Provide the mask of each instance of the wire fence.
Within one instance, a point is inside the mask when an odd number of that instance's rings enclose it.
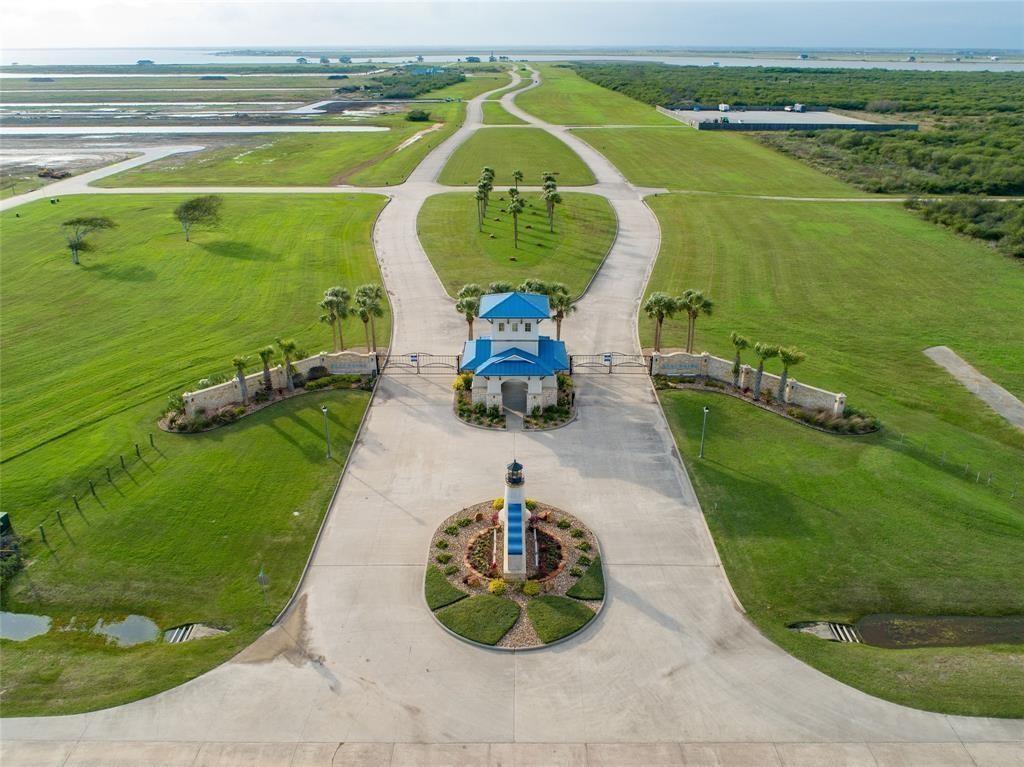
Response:
[[[983,460],[971,460],[963,455],[935,445],[929,445],[928,441],[902,432],[895,432],[887,429],[882,431],[882,438],[888,448],[897,450],[965,482],[984,487],[995,495],[1024,508],[1024,465],[1015,469],[1005,464],[995,467]]]
[[[144,441],[133,443],[129,449],[111,458],[105,465],[93,469],[89,476],[77,480],[70,485],[70,495],[39,523],[30,530],[15,530],[24,539],[29,539],[37,534],[39,542],[53,555],[56,545],[74,541],[69,525],[73,525],[76,521],[88,523],[87,513],[90,507],[107,508],[106,497],[123,496],[120,484],[126,481],[134,485],[139,484],[132,471],[142,467],[151,471],[153,463],[165,457],[151,432]]]

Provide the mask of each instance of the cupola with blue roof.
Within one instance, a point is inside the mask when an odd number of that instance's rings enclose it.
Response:
[[[460,370],[474,372],[472,395],[473,403],[484,402],[487,406],[496,405],[520,412],[528,412],[535,408],[558,404],[557,373],[568,370],[569,362],[564,342],[540,334],[540,324],[551,317],[548,296],[541,294],[520,292],[485,294],[480,300],[479,317],[491,326],[490,333],[465,343]]]

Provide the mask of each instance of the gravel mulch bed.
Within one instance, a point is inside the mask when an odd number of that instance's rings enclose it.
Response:
[[[489,576],[474,569],[468,560],[467,552],[471,542],[481,534],[490,534],[495,529],[492,521],[496,512],[490,500],[463,509],[447,518],[439,525],[431,539],[429,561],[444,572],[446,568],[457,568],[450,574],[444,573],[451,584],[473,596],[488,593]],[[576,567],[585,573],[587,566],[578,566],[579,557],[586,556],[592,561],[600,555],[599,543],[593,532],[575,516],[555,507],[538,502],[532,513],[537,519],[536,528],[557,540],[561,547],[561,562],[552,573],[539,580],[542,595],[564,596],[579,578],[570,573]],[[516,602],[520,607],[520,618],[495,646],[507,649],[525,649],[543,646],[526,612],[526,606],[531,599],[510,583],[503,596]],[[532,534],[527,534],[527,576],[537,573]],[[503,560],[503,529],[498,525],[497,545],[498,578]],[[602,608],[604,600],[579,600],[597,613]],[[452,555],[448,562],[438,562],[437,557],[446,554]],[[580,537],[573,537],[572,530],[582,531]],[[451,526],[456,527],[452,535],[446,531]],[[579,548],[580,544],[590,547],[585,551]]]

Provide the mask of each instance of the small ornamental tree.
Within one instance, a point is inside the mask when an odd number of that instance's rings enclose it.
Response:
[[[118,225],[108,217],[78,217],[63,222],[61,226],[72,257],[72,262],[76,265],[80,264],[79,255],[91,249],[91,245],[86,241],[86,237],[93,232],[100,230],[111,229]]]
[[[756,401],[760,396],[765,363],[769,359],[778,356],[780,351],[779,346],[757,341],[754,346],[754,350],[759,360],[754,383],[753,397]]]
[[[206,195],[188,200],[175,208],[173,214],[181,226],[185,235],[186,242],[190,241],[191,230],[197,226],[216,226],[220,221],[220,210],[224,200],[218,195]]]

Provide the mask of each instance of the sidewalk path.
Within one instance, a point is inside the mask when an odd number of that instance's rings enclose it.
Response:
[[[991,407],[994,411],[1019,428],[1024,429],[1024,403],[1004,388],[985,376],[946,346],[936,346],[924,350],[925,355],[945,369],[972,393]]]

